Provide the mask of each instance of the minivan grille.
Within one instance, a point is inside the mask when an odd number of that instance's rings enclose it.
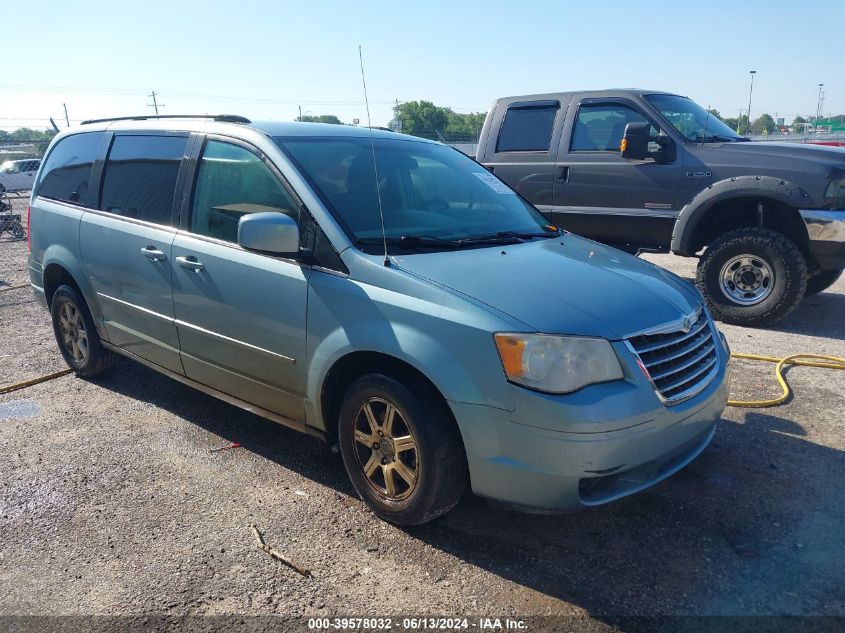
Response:
[[[636,335],[626,340],[645,367],[658,392],[667,403],[676,403],[690,397],[701,390],[708,384],[715,374],[718,363],[718,356],[715,333],[702,309],[695,318],[687,333],[680,329],[675,331],[652,334]]]

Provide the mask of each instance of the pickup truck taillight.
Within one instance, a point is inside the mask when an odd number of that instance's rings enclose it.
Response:
[[[31,206],[28,206],[27,211],[27,246],[28,252],[31,252]]]

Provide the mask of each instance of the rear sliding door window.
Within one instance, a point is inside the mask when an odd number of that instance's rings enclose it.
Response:
[[[101,210],[127,217],[165,225],[171,225],[177,178],[188,137],[175,136],[117,135],[114,139],[105,167],[100,206]]]
[[[559,109],[559,104],[555,102],[536,106],[512,107],[507,110],[499,135],[496,152],[524,151],[549,151],[552,133],[556,116]]]
[[[50,153],[36,189],[36,195],[42,197],[74,204],[87,206],[89,202],[89,191],[92,166],[103,138],[103,132],[93,132],[72,135],[65,138],[57,143]]]

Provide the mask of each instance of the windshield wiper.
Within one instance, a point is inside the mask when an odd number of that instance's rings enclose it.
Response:
[[[458,244],[498,243],[517,243],[529,240],[533,238],[552,238],[561,236],[559,231],[539,232],[500,231],[495,233],[477,235],[457,240]]]
[[[357,239],[357,243],[361,245],[378,245],[386,242],[389,245],[397,245],[410,248],[459,248],[461,245],[458,241],[426,235],[408,235],[399,237],[366,237]]]
[[[723,135],[713,134],[715,135],[708,135],[703,137],[698,135],[689,140],[697,143],[720,142],[741,142],[751,140],[744,137],[731,137]]]
[[[389,245],[410,248],[441,248],[454,249],[485,244],[510,244],[521,243],[534,238],[551,238],[560,236],[560,231],[538,232],[499,231],[495,233],[476,235],[458,239],[452,239],[442,238],[430,235],[406,235],[399,237],[366,237],[357,239],[358,245],[379,245],[385,242]]]

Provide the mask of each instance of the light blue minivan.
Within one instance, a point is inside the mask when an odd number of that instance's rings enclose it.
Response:
[[[551,513],[602,504],[653,485],[686,465],[708,445],[726,401],[730,352],[693,286],[663,269],[558,229],[492,173],[452,148],[409,136],[347,126],[298,123],[254,123],[235,115],[210,117],[147,117],[89,122],[56,136],[43,162],[31,198],[29,273],[34,293],[51,312],[57,343],[68,365],[80,376],[96,376],[122,355],[230,403],[337,445],[355,489],[381,518],[403,525],[427,522],[454,507],[469,483],[474,493],[513,507]]]

